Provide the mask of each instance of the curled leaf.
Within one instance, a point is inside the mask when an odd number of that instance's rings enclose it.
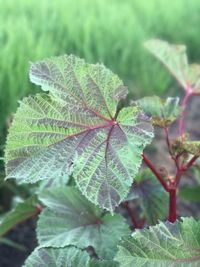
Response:
[[[172,98],[170,97],[165,100],[162,99],[157,96],[154,96],[150,97],[145,97],[137,101],[137,104],[141,107],[144,112],[152,118],[152,121],[153,125],[161,127],[166,127],[173,123],[179,117],[181,113],[181,109],[179,105],[179,98]]]
[[[186,47],[183,45],[175,45],[161,40],[155,39],[153,39],[146,42],[145,46],[157,59],[161,61],[184,89],[185,90],[191,90],[195,93],[199,94],[200,92],[200,65],[196,64],[192,64],[190,65],[188,64],[188,60],[186,52]]]

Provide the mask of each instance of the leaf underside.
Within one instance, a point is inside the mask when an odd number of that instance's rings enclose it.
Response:
[[[28,258],[23,266],[24,267],[81,267],[86,266],[84,267],[89,267],[89,262],[90,258],[86,251],[82,251],[74,247],[67,247],[65,248],[60,249],[52,248],[36,248]]]
[[[200,93],[200,65],[196,64],[192,64],[190,65],[188,64],[188,60],[186,52],[186,47],[183,45],[178,45],[170,44],[164,41],[156,39],[153,39],[146,42],[145,46],[157,59],[161,61],[184,89],[187,90],[188,88],[192,89],[195,93]]]
[[[151,116],[153,125],[161,127],[166,127],[170,125],[172,123],[180,116],[181,110],[180,106],[179,105],[179,98],[172,98],[170,97],[165,100],[162,99],[157,96],[154,96],[150,97],[145,97],[137,101],[137,103],[143,110],[147,115]]]
[[[116,259],[120,264],[121,267],[130,267],[134,266],[141,267],[145,266],[158,267],[166,267],[170,266],[175,267],[196,267],[200,266],[200,222],[194,219],[190,218],[183,218],[182,221],[178,221],[173,224],[168,222],[159,224],[155,226],[149,227],[149,229],[139,230],[132,234],[132,237],[124,238],[119,247],[119,250]]]
[[[116,112],[119,101],[127,96],[127,90],[120,79],[102,65],[96,65],[88,64],[83,60],[71,55],[66,55],[49,59],[33,64],[30,71],[30,79],[49,94],[39,94],[24,99],[20,104],[9,132],[5,153],[7,178],[16,178],[19,183],[29,182],[33,183],[45,179],[60,179],[64,176],[69,175],[73,168],[73,175],[80,190],[89,200],[112,212],[115,207],[124,199],[141,163],[141,154],[146,145],[151,142],[153,135],[153,129],[148,119],[137,106],[129,107],[122,109],[116,119]]]
[[[129,229],[122,216],[118,215],[110,216],[112,215],[102,215],[100,210],[91,203],[83,196],[82,196],[78,190],[72,187],[61,187],[63,188],[51,189],[40,195],[40,200],[48,207],[41,213],[38,224],[37,235],[40,247],[64,247],[69,245],[73,245],[83,249],[92,246],[100,259],[112,260],[116,252],[118,243],[123,235],[129,235]]]

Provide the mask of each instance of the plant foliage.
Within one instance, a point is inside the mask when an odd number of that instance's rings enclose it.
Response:
[[[84,196],[82,196],[78,190],[72,187],[63,187],[61,188],[51,189],[42,194],[40,198],[45,206],[47,207],[42,213],[39,218],[37,234],[40,247],[53,247],[57,248],[72,245],[83,249],[92,246],[99,258],[109,260],[113,258],[116,252],[118,243],[122,236],[129,234],[129,229],[122,216],[115,214],[117,215],[112,216],[108,214],[102,214],[102,211],[89,202]],[[110,238],[111,234],[113,238]]]
[[[38,246],[26,261],[24,267],[133,267],[143,267],[188,266],[195,267],[200,266],[200,222],[192,218],[184,218],[177,220],[176,205],[180,179],[195,163],[200,155],[200,141],[191,141],[184,128],[186,109],[190,97],[199,93],[199,66],[188,64],[184,45],[175,46],[159,40],[152,40],[146,43],[147,49],[162,62],[176,78],[185,90],[185,95],[180,105],[179,98],[168,98],[164,100],[156,96],[143,98],[125,107],[128,90],[119,78],[101,64],[92,65],[72,55],[66,55],[43,60],[31,65],[30,76],[31,81],[42,88],[44,92],[25,98],[21,103],[14,117],[7,140],[5,155],[7,179],[15,178],[18,183],[34,183],[33,190],[36,195],[20,204],[4,217],[0,225],[0,236],[4,234],[17,223],[40,213],[37,226]],[[152,124],[160,127],[165,137],[167,151],[174,167],[168,170],[164,166],[156,167],[144,150],[154,137]],[[171,139],[169,128],[178,118],[178,135]],[[198,194],[198,187],[180,193],[186,198],[194,193]],[[142,159],[148,168],[138,173]],[[127,221],[134,230],[132,235],[123,214],[128,215]],[[168,222],[162,222],[166,217],[168,208]],[[135,213],[140,216],[135,219]],[[1,242],[7,240],[1,237]]]
[[[176,120],[179,116],[181,112],[181,109],[179,105],[179,98],[172,98],[170,97],[165,100],[162,99],[157,96],[154,96],[150,97],[145,97],[137,101],[138,105],[144,110],[144,112],[150,116],[152,120],[152,123],[156,126],[162,127],[166,127],[168,126]]]
[[[192,64],[190,65],[188,64],[188,60],[186,52],[186,47],[183,45],[176,45],[170,44],[164,41],[155,39],[146,42],[145,47],[156,57],[162,62],[176,79],[185,90],[188,88],[199,94],[200,92],[200,65],[196,64]]]
[[[196,267],[200,265],[200,222],[195,220],[191,218],[182,218],[182,221],[177,221],[176,223],[172,224],[168,222],[159,224],[148,229],[140,230],[133,233],[131,237],[124,238],[119,247],[119,250],[116,257],[116,261],[118,261],[122,267],[130,267],[135,266],[140,267],[144,266],[159,267],[165,267],[172,266],[183,267],[187,266]]]
[[[128,196],[127,198],[129,201],[132,200],[139,203],[139,205],[142,210],[144,215],[147,220],[148,224],[151,225],[158,223],[159,220],[165,219],[168,207],[168,198],[167,194],[159,183],[154,175],[147,169],[145,171],[141,172],[136,176],[132,191],[131,192]]]
[[[68,247],[66,248],[59,249],[51,248],[37,248],[28,258],[25,263],[23,267],[81,267],[86,266],[84,267],[89,267],[89,255],[84,251],[82,251],[74,247]]]
[[[31,81],[41,86],[44,91],[48,90],[49,94],[38,94],[32,97],[25,98],[21,103],[16,114],[8,136],[6,150],[6,162],[7,178],[15,178],[20,182],[35,182],[39,180],[60,178],[69,174],[73,165],[73,175],[77,185],[83,194],[94,203],[111,211],[125,198],[141,163],[141,154],[145,146],[151,142],[153,135],[151,125],[148,120],[137,106],[123,108],[117,115],[117,107],[120,100],[126,97],[127,91],[120,79],[102,65],[87,64],[84,60],[68,55],[49,59],[31,65],[30,76]]]

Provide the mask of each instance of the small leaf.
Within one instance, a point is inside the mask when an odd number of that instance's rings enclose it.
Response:
[[[36,248],[28,258],[23,266],[24,267],[89,267],[89,262],[90,258],[86,251],[82,251],[74,247],[67,247],[65,248],[58,248],[60,249],[52,248]]]
[[[37,214],[37,208],[36,206],[37,202],[37,198],[34,196],[30,198],[21,203],[20,203],[12,210],[6,214],[0,222],[0,236],[4,235],[4,234],[17,224]]]
[[[189,65],[188,62],[186,51],[186,47],[183,45],[178,45],[170,44],[164,41],[153,39],[155,40],[150,40],[145,43],[145,47],[159,60],[163,63],[166,67],[176,79],[182,87],[186,90],[190,89],[191,90],[195,93],[200,93],[200,65],[194,64]]]
[[[137,201],[139,204],[147,220],[150,225],[158,223],[158,221],[163,219],[166,217],[168,206],[168,196],[167,194],[155,177],[149,169],[146,169],[146,170],[137,175],[134,184],[132,191],[129,195],[129,200],[131,200],[131,196],[133,196],[133,201],[135,198],[135,196],[138,196],[135,201]]]
[[[156,126],[162,127],[166,127],[170,125],[172,123],[179,117],[181,113],[181,109],[179,105],[179,98],[171,98],[171,97],[164,100],[156,96],[152,96],[154,97],[145,97],[137,101],[137,103],[143,110],[146,114],[152,117],[152,123]]]
[[[40,198],[41,200],[47,207],[42,213],[39,218],[37,234],[40,247],[64,247],[70,245],[74,245],[80,248],[85,248],[89,246],[92,246],[99,257],[103,259],[112,259],[117,249],[117,244],[123,235],[129,235],[129,229],[123,218],[119,215],[102,215],[100,210],[91,203],[83,196],[82,196],[78,190],[72,187],[51,189],[43,193]]]
[[[123,238],[123,240],[121,243],[115,260],[119,262],[121,267],[130,267],[134,266],[141,267],[145,266],[158,267],[196,267],[200,266],[200,222],[192,218],[183,218],[182,221],[178,221],[173,224],[168,222],[159,224],[155,226],[149,227],[149,229],[140,230],[136,230],[132,235],[132,237]]]
[[[200,141],[190,141],[189,139],[189,135],[187,134],[185,134],[181,136],[174,140],[173,139],[172,146],[172,153],[175,155],[185,155],[192,154],[190,155],[200,156]]]
[[[200,141],[187,141],[183,143],[182,146],[183,150],[188,153],[193,155],[200,156]]]
[[[200,202],[200,186],[195,186],[193,187],[186,187],[180,188],[179,193],[180,197],[185,200],[189,201]]]
[[[80,190],[89,200],[112,212],[117,205],[125,198],[142,161],[141,154],[146,145],[150,143],[153,137],[153,129],[148,119],[137,106],[130,107],[122,109],[117,116],[117,107],[121,99],[125,98],[128,92],[119,78],[102,65],[87,64],[83,59],[66,55],[45,60],[32,65],[30,75],[31,81],[41,86],[44,91],[49,91],[49,94],[39,94],[24,99],[18,109],[8,135],[5,155],[6,163],[7,178],[16,178],[20,183],[27,182],[33,183],[40,180],[49,179],[57,179],[69,174],[73,168],[73,175]]]

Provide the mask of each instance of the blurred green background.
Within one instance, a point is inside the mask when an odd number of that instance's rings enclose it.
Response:
[[[3,146],[6,132],[6,122],[11,114],[16,110],[18,100],[31,92],[35,93],[38,89],[29,82],[28,76],[29,62],[55,55],[67,53],[73,53],[78,56],[83,57],[90,62],[102,62],[121,77],[135,97],[154,94],[162,95],[166,94],[169,88],[176,88],[168,74],[143,48],[142,43],[149,38],[161,38],[171,42],[180,43],[185,43],[188,47],[190,59],[197,62],[200,60],[200,0],[175,0],[171,1],[163,0],[47,0],[0,0],[0,138],[1,146]]]

